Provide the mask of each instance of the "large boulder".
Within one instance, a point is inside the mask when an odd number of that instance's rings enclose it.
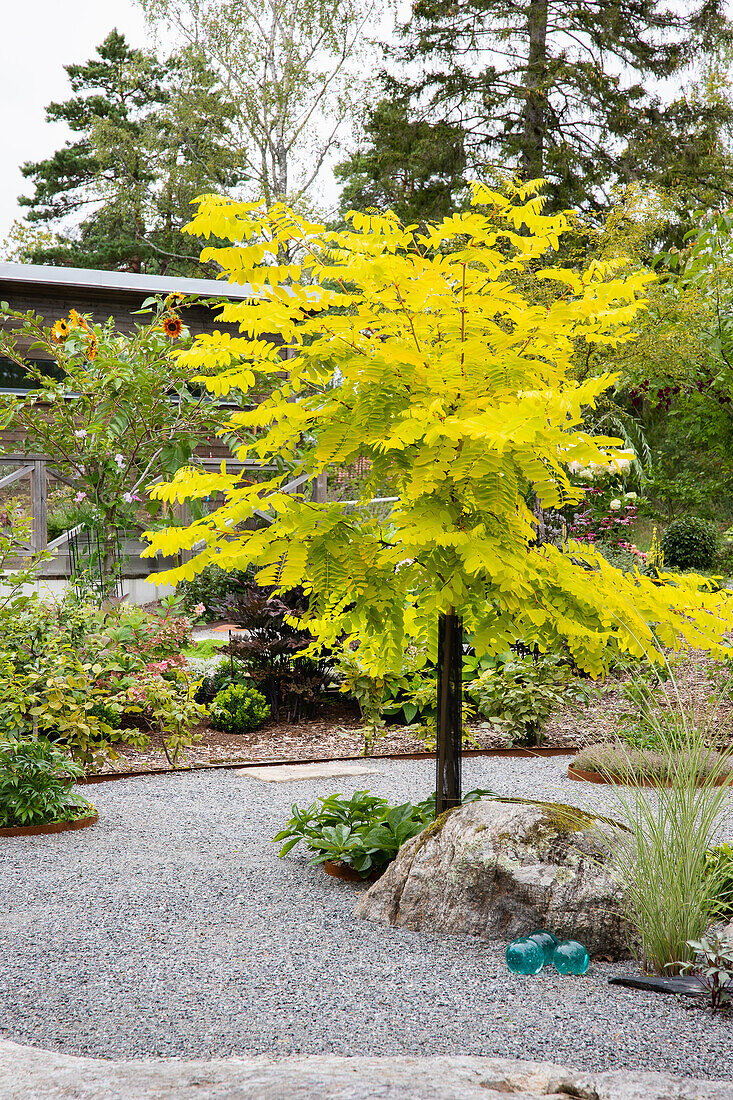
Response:
[[[629,956],[629,938],[621,892],[609,871],[610,850],[618,833],[613,822],[569,806],[554,803],[490,799],[467,804],[447,812],[401,848],[395,861],[359,901],[355,911],[359,917],[416,931],[459,933],[506,941],[545,927],[560,937],[579,939],[591,953],[615,959]]]

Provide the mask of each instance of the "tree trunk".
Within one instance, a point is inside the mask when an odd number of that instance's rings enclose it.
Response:
[[[529,42],[528,62],[525,77],[525,101],[523,113],[523,138],[521,176],[524,181],[540,178],[543,174],[545,125],[547,60],[546,45],[548,10],[548,0],[530,0],[527,16],[527,27]]]
[[[441,615],[439,621],[438,654],[437,750],[436,757],[436,818],[442,811],[461,804],[462,713],[462,656],[463,626],[462,621],[451,608],[446,615]]]
[[[287,199],[288,177],[288,152],[284,142],[280,141],[275,147],[274,154],[274,177],[273,184],[274,196],[276,201],[285,202]]]

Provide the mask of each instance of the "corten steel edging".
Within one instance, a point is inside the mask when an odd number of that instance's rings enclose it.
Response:
[[[32,826],[7,827],[0,829],[0,837],[13,837],[24,836],[47,835],[69,831],[74,831],[89,827],[97,823],[99,815],[95,812],[82,818],[73,819],[69,821],[48,823],[44,825]]]
[[[253,768],[349,762],[363,762],[385,760],[435,760],[435,753],[422,752],[406,753],[311,758],[277,759],[206,764],[176,768],[160,768],[112,773],[94,774],[86,776],[76,781],[80,785],[92,784],[128,778],[136,778],[157,775],[179,774],[213,770],[241,770]],[[580,750],[576,745],[565,747],[541,748],[470,749],[463,752],[463,757],[529,757],[544,758],[577,754]]]

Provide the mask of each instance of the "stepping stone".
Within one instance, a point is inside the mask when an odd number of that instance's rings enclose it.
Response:
[[[378,769],[363,764],[350,762],[327,761],[308,764],[256,767],[245,768],[236,770],[238,774],[263,781],[279,783],[347,776],[356,776],[370,774],[377,774]]]
[[[662,993],[681,994],[698,997],[709,995],[697,978],[681,976],[655,977],[637,976],[620,976],[609,980],[609,984],[621,986],[633,989]]]

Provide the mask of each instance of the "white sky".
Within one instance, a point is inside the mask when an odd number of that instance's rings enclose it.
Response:
[[[94,55],[96,48],[115,26],[133,46],[146,45],[145,21],[139,9],[129,0],[38,0],[0,0],[0,103],[2,122],[0,173],[0,242],[5,238],[13,221],[23,215],[17,204],[17,195],[31,192],[30,183],[22,178],[19,167],[23,162],[43,159],[62,146],[70,132],[63,124],[47,124],[44,109],[49,102],[69,99],[70,87],[63,65],[86,61]]]

